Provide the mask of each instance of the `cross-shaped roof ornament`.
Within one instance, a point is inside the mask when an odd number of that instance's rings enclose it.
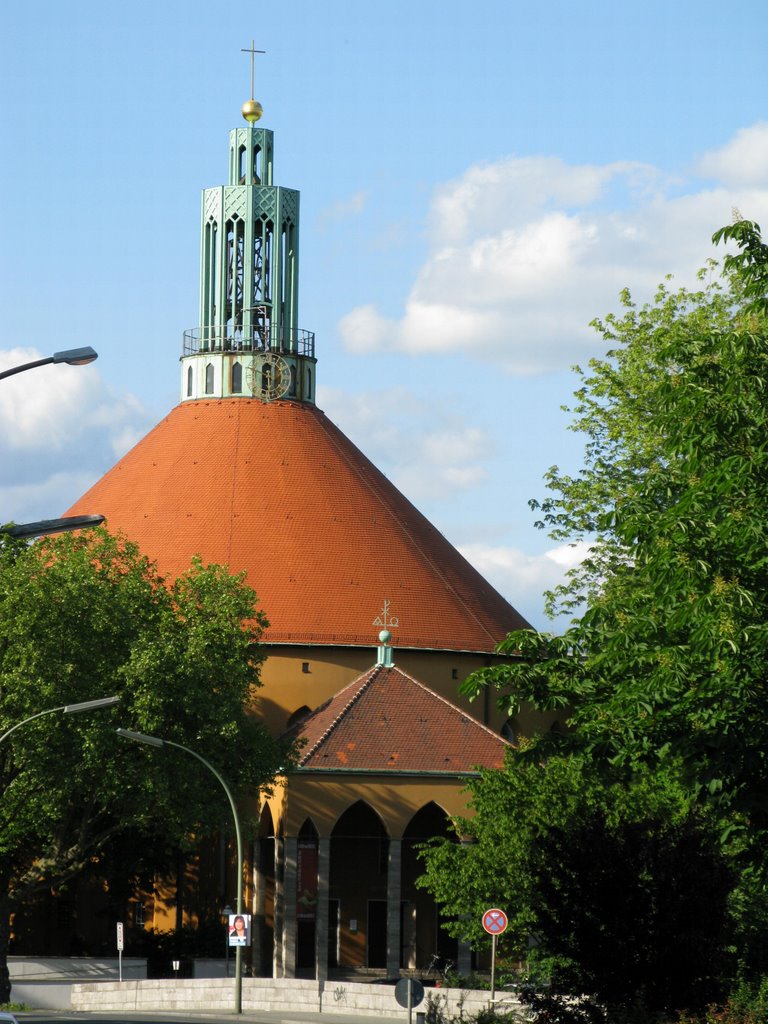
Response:
[[[255,50],[255,40],[252,40],[252,44],[251,48],[241,48],[241,52],[247,52],[251,54],[251,100],[254,101],[254,84],[255,62],[255,57],[256,53],[263,54],[267,52],[263,50]]]

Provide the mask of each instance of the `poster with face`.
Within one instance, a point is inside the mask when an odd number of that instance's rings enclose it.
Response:
[[[250,946],[251,942],[250,933],[251,916],[248,914],[230,914],[229,919],[229,947],[242,946]]]

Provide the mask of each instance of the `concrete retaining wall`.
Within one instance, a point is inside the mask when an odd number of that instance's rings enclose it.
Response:
[[[234,1005],[234,979],[153,980],[76,984],[72,986],[71,1006],[73,1010],[102,1013],[216,1011],[232,1012]],[[353,982],[330,981],[319,985],[313,980],[243,978],[242,986],[242,1012],[289,1010],[341,1014],[353,1014],[402,1019],[404,1011],[396,1002],[393,985],[376,985]],[[457,1014],[461,1003],[465,1014],[473,1013],[489,1004],[490,993],[486,991],[469,991],[443,988],[426,990],[446,1000],[446,1009],[449,1014]],[[424,1001],[415,1009],[420,1012],[426,1009],[426,994]]]

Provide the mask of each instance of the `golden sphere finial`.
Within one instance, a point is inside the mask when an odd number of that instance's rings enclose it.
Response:
[[[242,105],[242,115],[245,120],[252,124],[258,121],[261,117],[263,113],[262,105],[257,101],[251,98]]]

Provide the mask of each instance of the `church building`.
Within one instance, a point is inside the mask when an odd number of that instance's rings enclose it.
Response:
[[[266,659],[254,710],[274,734],[304,737],[299,764],[269,796],[253,794],[259,833],[248,849],[245,884],[252,940],[245,959],[254,974],[325,977],[337,970],[387,972],[424,968],[437,953],[469,971],[470,951],[442,932],[435,903],[415,883],[420,872],[416,847],[431,837],[450,834],[449,817],[466,812],[465,785],[480,767],[501,766],[510,741],[553,724],[530,710],[507,722],[488,697],[472,705],[458,697],[458,687],[471,672],[499,660],[494,649],[509,631],[528,624],[316,406],[318,359],[314,333],[299,326],[300,197],[298,191],[275,184],[273,132],[258,125],[261,107],[252,100],[242,108],[247,124],[229,134],[227,183],[202,191],[199,325],[184,331],[180,363],[180,403],[68,510],[67,514],[102,513],[109,527],[135,541],[169,579],[185,571],[195,556],[246,574],[270,623],[263,637]],[[180,914],[157,894],[126,927],[171,930]],[[220,906],[236,894],[231,863],[209,901]],[[192,902],[182,908],[184,921],[195,921]]]

